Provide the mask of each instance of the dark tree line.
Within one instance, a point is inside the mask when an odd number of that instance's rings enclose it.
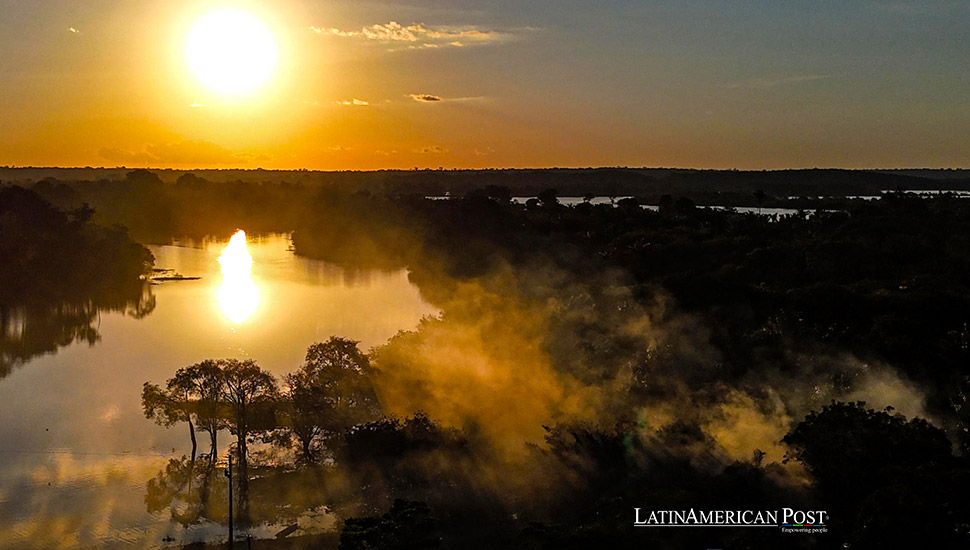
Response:
[[[93,294],[130,285],[151,268],[155,259],[146,248],[133,241],[123,227],[105,227],[92,222],[95,211],[83,202],[69,211],[56,208],[33,191],[19,187],[2,187],[0,191],[0,268],[0,302],[9,304],[31,298],[38,300],[72,297],[84,292]]]
[[[0,188],[0,379],[10,373],[13,368],[37,356],[76,342],[93,344],[99,340],[98,315],[100,311],[120,311],[138,318],[148,314],[154,309],[154,298],[142,277],[149,272],[154,260],[146,248],[133,241],[123,227],[105,227],[92,221],[95,212],[86,204],[80,202],[72,209],[59,209],[31,190],[14,186]]]

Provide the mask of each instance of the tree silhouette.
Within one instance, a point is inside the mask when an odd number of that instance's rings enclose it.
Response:
[[[169,391],[185,396],[187,409],[195,417],[196,429],[209,433],[210,439],[210,447],[209,458],[210,462],[214,462],[217,455],[217,439],[218,431],[226,427],[225,415],[220,400],[220,395],[223,384],[222,378],[223,374],[218,362],[210,359],[179,369],[173,378],[168,381]]]
[[[544,207],[548,207],[555,206],[559,204],[558,197],[558,190],[550,188],[542,191],[538,193],[536,197]]]
[[[222,374],[221,398],[228,408],[227,422],[230,430],[236,437],[236,451],[238,464],[235,479],[238,485],[239,519],[244,523],[248,521],[249,511],[249,472],[247,439],[252,434],[275,428],[274,410],[279,394],[275,378],[269,373],[263,370],[252,360],[221,359],[214,362],[221,368]]]
[[[290,428],[300,444],[300,456],[302,461],[309,463],[316,462],[320,440],[341,433],[353,425],[374,420],[380,416],[380,407],[369,378],[369,359],[358,349],[356,341],[332,336],[328,341],[310,346],[307,351],[305,362],[297,371],[286,376],[285,381],[288,388],[286,404],[287,416]]]
[[[819,500],[830,513],[828,522],[834,534],[860,548],[915,547],[932,540],[944,547],[959,542],[968,543],[967,533],[959,533],[959,526],[970,506],[966,501],[965,494],[968,484],[968,471],[952,457],[950,443],[943,431],[922,419],[908,420],[901,415],[891,415],[891,408],[881,411],[866,409],[864,402],[833,402],[818,412],[812,412],[782,440],[792,448],[787,460],[802,461],[815,480]],[[907,524],[905,531],[892,527]]]
[[[163,426],[169,427],[179,422],[187,422],[192,445],[191,459],[194,463],[196,457],[197,443],[189,403],[189,395],[183,390],[179,388],[173,389],[170,381],[168,389],[163,389],[157,385],[145,382],[143,386],[142,397],[142,407],[145,417]]]
[[[430,508],[426,503],[404,499],[396,499],[388,512],[379,516],[347,519],[340,533],[339,550],[418,550],[436,548],[441,545],[441,540],[435,533],[435,520]]]
[[[767,193],[761,188],[754,190],[753,195],[758,205],[759,213],[760,215],[762,206],[767,197]]]

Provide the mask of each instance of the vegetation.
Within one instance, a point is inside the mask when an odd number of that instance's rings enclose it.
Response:
[[[15,186],[0,187],[0,333],[0,378],[7,376],[15,367],[39,355],[49,353],[74,342],[93,344],[100,339],[97,320],[99,311],[120,311],[138,318],[147,315],[154,309],[154,300],[141,278],[150,270],[154,260],[149,251],[129,238],[123,227],[108,228],[92,222],[94,211],[83,203],[70,210],[57,209],[31,190]]]
[[[2,187],[0,191],[0,263],[4,267],[0,274],[0,303],[18,302],[25,296],[53,299],[76,295],[81,290],[91,293],[127,286],[149,270],[153,264],[153,257],[148,250],[130,239],[123,227],[106,228],[91,222],[95,212],[85,204],[80,204],[75,209],[64,211],[53,206],[33,191],[19,187]],[[70,278],[66,279],[64,273],[70,273]]]
[[[106,260],[90,267],[91,282],[119,257],[117,280],[128,280],[150,265],[120,229],[106,230],[91,220],[127,221],[143,235],[224,230],[224,224],[253,223],[256,232],[293,229],[296,253],[353,267],[408,267],[411,279],[442,313],[365,354],[354,341],[337,337],[309,346],[304,362],[279,380],[250,360],[211,359],[178,369],[164,385],[145,384],[141,400],[146,417],[166,426],[188,425],[192,455],[171,461],[147,486],[146,505],[184,524],[226,520],[226,488],[217,446],[221,430],[232,433],[240,522],[292,519],[304,511],[325,509],[340,519],[342,548],[462,547],[581,548],[807,547],[963,547],[970,543],[967,500],[970,438],[970,200],[889,192],[876,201],[839,200],[838,209],[769,217],[698,208],[696,201],[718,199],[713,181],[725,182],[736,202],[769,208],[799,184],[813,193],[827,184],[863,188],[917,187],[919,175],[825,172],[745,174],[614,170],[605,172],[385,173],[352,190],[353,175],[319,187],[234,186],[185,175],[169,183],[146,171],[130,172],[123,182],[38,183],[35,190],[69,210],[57,210],[29,191],[13,188],[1,221],[24,238],[3,240],[6,256],[26,267],[38,241],[71,255],[58,236],[108,236],[73,242],[78,251],[102,242]],[[827,509],[828,533],[795,538],[772,530],[633,530],[634,507],[658,509]],[[611,204],[563,205],[562,194],[581,196],[610,187]],[[189,204],[212,210],[225,194],[225,217],[203,219]],[[198,457],[196,433],[208,433],[208,450]],[[432,202],[423,196],[446,190],[453,200]],[[89,199],[99,207],[97,215],[77,204]],[[650,195],[670,185],[684,193]],[[537,197],[521,206],[512,195]],[[527,181],[513,191],[507,179]]]
[[[557,420],[534,455],[510,471],[486,461],[515,497],[514,505],[470,481],[466,486],[479,502],[475,516],[498,532],[518,532],[515,543],[544,548],[653,545],[659,548],[849,544],[858,549],[934,540],[946,548],[968,543],[963,484],[969,469],[965,456],[950,450],[967,446],[967,327],[970,322],[970,204],[953,196],[927,198],[896,192],[837,211],[778,217],[699,209],[687,198],[662,197],[657,212],[639,208],[635,199],[611,205],[561,205],[552,189],[523,206],[509,203],[510,190],[492,186],[449,201],[430,201],[414,196],[320,193],[293,239],[299,253],[351,266],[407,266],[425,297],[443,309],[442,317],[424,321],[416,331],[399,335],[372,355],[381,404],[399,415],[424,410],[433,420],[463,427],[464,446],[472,463],[493,452],[512,440],[535,440],[533,429],[546,419]],[[648,500],[654,509],[793,506],[795,502],[827,509],[832,519],[827,535],[777,541],[762,532],[723,535],[630,533],[628,511]],[[447,541],[462,527],[484,547],[499,542],[461,522],[453,487],[439,482],[429,492],[412,478],[409,490],[392,493],[430,502]],[[853,395],[934,417],[936,425],[862,407]],[[915,516],[911,506],[924,506],[923,527],[901,536],[890,527]],[[494,509],[533,519],[527,526]],[[482,479],[497,475],[478,463]],[[802,492],[800,474],[814,483]],[[449,480],[447,467],[438,467],[439,476]],[[477,387],[465,381],[476,372]]]

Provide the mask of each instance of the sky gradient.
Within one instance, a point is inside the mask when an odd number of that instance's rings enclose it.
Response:
[[[298,168],[327,170],[432,167],[663,166],[748,169],[818,167],[872,168],[970,167],[970,1],[793,0],[607,1],[420,0],[401,2],[279,0],[222,2],[163,0],[0,0],[0,165]],[[265,89],[247,98],[227,98],[206,91],[186,66],[182,50],[192,22],[210,8],[229,5],[244,8],[264,20],[278,40],[280,65]]]

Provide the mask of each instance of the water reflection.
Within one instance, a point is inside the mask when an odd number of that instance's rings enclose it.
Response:
[[[362,350],[383,343],[401,329],[413,329],[422,316],[437,313],[409,282],[405,271],[347,273],[333,265],[294,256],[287,235],[249,236],[247,247],[252,260],[251,279],[259,287],[259,306],[245,322],[235,324],[217,301],[224,280],[218,259],[228,244],[226,239],[182,242],[171,246],[151,247],[157,266],[200,279],[171,281],[121,292],[122,298],[89,297],[41,305],[9,304],[0,313],[2,355],[5,362],[22,365],[0,383],[0,549],[75,548],[152,548],[196,542],[223,540],[224,477],[211,480],[206,498],[203,484],[208,466],[200,457],[191,468],[179,457],[190,456],[191,447],[184,429],[167,429],[144,419],[140,401],[144,381],[164,382],[178,368],[212,357],[253,358],[278,377],[300,366],[308,346],[336,334],[361,341]],[[269,498],[284,482],[276,479],[252,487],[253,500],[266,503],[267,510],[254,509],[256,517],[278,516],[281,523],[261,522],[250,529],[254,537],[268,537],[297,522],[304,533],[330,528],[334,518],[315,508],[318,502],[300,502],[300,512],[281,511],[273,503],[293,500]],[[225,456],[229,438],[222,438],[218,454]]]
[[[242,230],[238,230],[232,237],[219,258],[223,280],[218,293],[218,297],[220,308],[231,321],[237,324],[241,323],[250,317],[255,311],[259,304],[259,290],[252,278],[252,270],[253,260],[247,248],[246,233]]]
[[[217,469],[214,462],[205,458],[194,460],[184,457],[171,459],[159,473],[147,483],[145,499],[147,510],[152,513],[168,511],[172,520],[185,528],[205,520],[224,522],[228,516],[228,481],[222,469]]]
[[[92,346],[101,339],[100,322],[102,312],[118,312],[134,318],[141,318],[150,314],[155,308],[155,298],[148,283],[136,283],[124,288],[119,288],[105,295],[67,297],[54,301],[48,301],[24,297],[24,301],[18,304],[0,304],[0,379],[9,375],[15,367],[28,362],[38,356],[55,352],[60,348],[76,343],[86,343]]]

